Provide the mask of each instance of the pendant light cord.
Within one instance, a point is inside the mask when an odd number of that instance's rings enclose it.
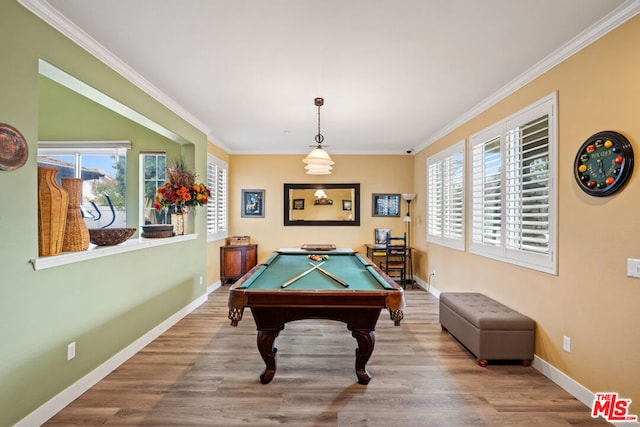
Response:
[[[324,138],[322,134],[321,135],[320,124],[320,109],[324,102],[323,98],[315,98],[314,102],[318,107],[318,133],[315,138],[315,141],[319,144],[319,148],[321,148],[321,145],[324,140]]]

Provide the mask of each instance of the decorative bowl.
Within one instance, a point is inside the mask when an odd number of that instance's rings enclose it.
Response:
[[[117,245],[129,239],[135,232],[137,228],[102,228],[98,229],[89,229],[90,239],[91,243],[100,246],[108,246]]]

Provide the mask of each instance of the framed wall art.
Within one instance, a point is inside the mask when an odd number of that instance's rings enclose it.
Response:
[[[264,218],[264,198],[265,190],[243,189],[242,192],[242,198],[241,217],[250,218]]]
[[[314,205],[333,205],[333,199],[323,198],[319,199],[317,199],[314,201]]]
[[[305,204],[305,199],[293,199],[293,209],[296,210],[304,210]]]
[[[391,229],[387,228],[375,228],[374,231],[374,243],[377,245],[386,245],[387,241],[387,239],[391,231]]]
[[[384,194],[374,193],[372,196],[372,217],[400,217],[400,194]]]

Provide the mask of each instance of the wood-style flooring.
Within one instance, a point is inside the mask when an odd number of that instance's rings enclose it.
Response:
[[[236,426],[269,426],[273,425],[314,426],[583,426],[609,425],[601,418],[592,419],[588,408],[534,369],[516,364],[492,364],[482,369],[462,346],[439,327],[437,298],[421,290],[407,290],[405,317],[401,326],[395,327],[384,309],[377,324],[375,349],[367,367],[373,378],[367,386],[358,384],[354,369],[356,341],[343,323],[314,320],[289,323],[276,340],[278,368],[274,380],[268,385],[260,384],[258,377],[265,366],[257,351],[255,325],[248,309],[238,327],[231,327],[227,318],[227,286],[212,292],[209,300],[52,418],[46,426]]]

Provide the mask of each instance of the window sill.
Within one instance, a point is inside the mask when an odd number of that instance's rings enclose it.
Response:
[[[66,252],[55,256],[35,258],[30,260],[35,271],[92,259],[153,247],[196,239],[199,234],[189,234],[187,235],[178,236],[167,238],[138,238],[130,239],[120,245],[112,246],[98,246],[91,244],[87,250],[78,252]]]

